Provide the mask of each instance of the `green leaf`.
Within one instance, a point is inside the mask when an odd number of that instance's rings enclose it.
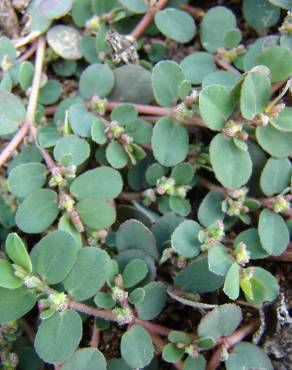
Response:
[[[149,365],[154,355],[154,349],[151,338],[147,331],[143,327],[139,325],[133,325],[127,332],[123,334],[121,341],[121,353],[123,358],[130,367],[135,368],[142,368]]]
[[[0,39],[0,63],[2,63],[5,56],[6,59],[7,57],[10,62],[11,62],[15,60],[17,56],[16,48],[15,48],[13,44],[9,38],[5,36],[1,36]]]
[[[151,282],[143,287],[144,293],[143,300],[136,304],[135,303],[136,310],[137,308],[139,318],[143,320],[152,320],[160,314],[164,307],[166,299],[166,289],[163,283],[159,282]]]
[[[67,165],[73,165],[78,166],[86,161],[90,154],[90,149],[89,145],[86,140],[80,138],[76,135],[67,135],[60,139],[54,148],[54,157],[56,161],[61,162],[64,157],[70,156],[72,158]]]
[[[147,4],[146,0],[120,0],[120,3],[126,7],[128,9],[134,13],[138,14],[142,14],[147,12],[148,8],[148,4]]]
[[[240,285],[240,270],[239,265],[235,262],[234,262],[229,269],[226,275],[226,276],[223,289],[224,293],[231,299],[233,300],[237,299],[239,295]]]
[[[66,290],[75,300],[82,301],[94,296],[98,290],[102,288],[106,280],[110,263],[110,259],[107,253],[99,249],[92,247],[88,247],[83,249],[79,250],[76,262],[64,281],[64,286]]]
[[[91,197],[95,197],[99,199],[107,201],[116,198],[122,190],[123,184],[121,176],[119,172],[109,167],[100,167],[93,170],[89,170],[83,173],[75,179],[72,183],[70,187],[70,191],[76,198],[80,200]]]
[[[245,290],[243,284],[244,279],[240,281],[241,287],[245,294],[247,300],[254,304],[261,304],[266,301],[270,302],[274,301],[279,293],[279,285],[275,277],[269,272],[262,268],[258,267],[251,267],[246,269],[246,276],[252,276],[250,280],[249,279],[251,290],[251,296],[250,292]]]
[[[218,134],[213,139],[210,145],[210,158],[213,169],[216,177],[218,181],[226,187],[230,189],[238,188],[247,183],[251,175],[252,169],[252,162],[249,153],[240,149],[236,146],[231,138],[227,138],[222,134]],[[224,151],[221,149],[224,148]]]
[[[201,244],[198,238],[198,234],[202,227],[196,222],[191,220],[185,220],[176,228],[171,237],[171,244],[173,249],[181,256],[188,258],[192,258],[196,256],[200,253],[201,249],[200,248]]]
[[[45,184],[46,180],[46,174],[47,168],[43,164],[37,163],[30,163],[21,164],[16,167],[9,173],[8,182],[9,190],[15,195],[22,198],[26,196],[33,191],[40,188]]]
[[[198,218],[201,224],[207,227],[213,224],[218,220],[222,220],[225,218],[225,214],[222,210],[222,203],[223,199],[222,194],[216,191],[210,191],[204,198],[199,207],[198,212]]]
[[[109,309],[113,308],[116,304],[116,301],[113,300],[110,294],[103,292],[97,292],[96,296],[94,298],[94,303],[99,307],[103,309]]]
[[[122,274],[123,281],[123,285],[124,285],[126,289],[134,287],[136,285],[143,280],[146,276],[148,272],[148,268],[146,264],[142,260],[138,259],[133,259],[125,268]]]
[[[187,216],[191,211],[191,206],[189,200],[187,199],[175,196],[170,196],[169,199],[169,206],[171,210],[182,216]]]
[[[58,229],[61,230],[65,231],[70,234],[74,237],[77,243],[78,247],[81,247],[82,245],[82,239],[81,235],[77,230],[73,224],[69,215],[65,214],[61,217],[60,218],[58,224]]]
[[[90,0],[75,0],[73,5],[71,15],[72,13],[72,18],[75,24],[79,27],[84,27],[86,23],[86,21],[90,19],[93,15],[92,5],[92,1]]]
[[[216,51],[219,47],[224,47],[224,42],[225,34],[231,29],[236,28],[236,19],[234,15],[230,10],[225,7],[221,6],[217,6],[212,8],[207,12],[202,21],[201,24],[200,36],[202,45],[206,50],[212,53]]]
[[[292,71],[292,51],[285,47],[281,46],[274,46],[262,52],[262,54],[257,58],[256,63],[258,65],[265,65],[270,69],[271,73],[271,80],[273,83],[287,79],[291,75]]]
[[[109,100],[123,102],[127,102],[145,104],[150,104],[153,100],[153,94],[151,82],[151,73],[147,70],[139,65],[130,64],[119,67],[114,70],[115,84],[112,92],[110,96],[109,95]]]
[[[18,278],[14,275],[14,271],[15,271],[11,264],[11,263],[4,259],[0,259],[0,287],[2,288],[15,289],[20,288],[23,284],[23,280],[19,278]]]
[[[52,63],[52,67],[54,71],[58,76],[63,77],[69,77],[73,75],[76,71],[77,67],[77,63],[73,60],[69,60],[59,59]]]
[[[263,149],[271,155],[278,158],[285,157],[292,153],[292,132],[284,132],[276,129],[271,125],[264,127],[258,127],[256,130],[256,136],[259,143]]]
[[[199,354],[196,358],[189,356],[187,358],[184,362],[183,366],[183,370],[205,370],[206,368],[206,361],[203,355]]]
[[[47,40],[49,45],[53,50],[58,55],[65,59],[72,60],[77,60],[81,58],[82,54],[80,48],[81,33],[75,28],[69,26],[61,25],[56,25],[51,27],[47,33]]]
[[[210,271],[208,266],[208,262],[206,256],[199,256],[190,264],[176,275],[174,282],[175,286],[179,287],[187,291],[195,291],[199,293],[203,293],[212,292],[216,290],[222,286],[223,282],[223,277],[215,274]]]
[[[57,125],[64,124],[65,119],[67,114],[67,112],[72,105],[77,104],[81,104],[83,103],[83,99],[79,96],[73,96],[65,99],[60,103],[54,115],[54,123]],[[81,116],[82,120],[84,117],[85,116]],[[73,117],[69,117],[70,121],[72,118]]]
[[[210,128],[213,130],[219,130],[223,128],[225,124],[225,121],[229,118],[233,111],[235,106],[235,102],[233,97],[227,88],[223,86],[219,85],[211,85],[204,88],[201,92],[199,98],[199,107],[201,116],[208,126]]]
[[[292,5],[291,0],[268,0],[273,4],[279,6],[282,8],[286,9],[291,11],[292,9]]]
[[[33,308],[36,302],[36,295],[33,291],[23,287],[16,289],[10,289],[0,288],[0,303],[1,301],[0,310],[0,322],[1,324],[10,322],[19,318],[23,316]]]
[[[92,8],[94,13],[98,15],[102,15],[111,11],[115,6],[117,2],[117,0],[93,0],[91,1],[92,5]]]
[[[260,183],[261,188],[264,194],[268,196],[281,193],[284,189],[288,187],[291,179],[292,167],[290,161],[286,158],[281,159],[273,158],[269,158],[261,174]]]
[[[192,167],[189,163],[180,163],[177,165],[172,169],[171,176],[175,181],[176,185],[186,185],[190,183],[193,178],[194,174],[194,171]]]
[[[81,341],[82,335],[82,322],[78,313],[71,309],[63,312],[57,312],[51,317],[43,321],[40,326],[37,333],[34,345],[37,353],[41,359],[48,363],[62,363],[72,356]]]
[[[97,119],[92,123],[91,130],[91,136],[93,141],[101,145],[105,144],[106,143],[108,139],[105,133],[105,124],[103,120],[99,119]]]
[[[290,107],[285,107],[283,111],[281,111],[277,117],[269,117],[270,119],[270,123],[277,129],[281,131],[291,132],[292,130],[292,108]]]
[[[26,62],[21,63],[19,70],[19,81],[21,88],[25,91],[31,86],[34,73],[34,65],[30,62],[24,61]]]
[[[94,348],[87,348],[76,351],[71,358],[62,365],[63,370],[105,370],[107,369],[107,364],[104,355],[98,349]]]
[[[34,271],[38,273],[42,278],[45,281],[49,284],[56,284],[62,282],[68,274],[76,261],[78,249],[79,249],[75,238],[66,231],[59,230],[55,230],[44,237],[36,244],[32,250],[31,255]]]
[[[170,107],[175,103],[178,98],[178,90],[180,85],[185,79],[185,77],[181,67],[177,63],[173,61],[161,61],[153,67],[152,78],[152,85],[154,93],[155,98],[158,104],[165,107]]]
[[[27,13],[30,17],[31,21],[29,27],[30,31],[37,31],[41,33],[45,32],[50,26],[52,22],[52,20],[50,20],[41,13],[39,9],[40,5],[40,4],[42,0],[32,0],[29,5],[27,9]]]
[[[91,112],[88,111],[82,101],[79,103],[73,104],[69,107],[68,112],[69,121],[70,125],[71,126],[74,133],[80,136],[85,137],[90,137],[91,133],[91,128],[93,124],[97,119],[96,115],[95,115]]]
[[[29,194],[24,200],[19,207],[16,213],[16,223],[19,228],[23,231],[27,233],[35,234],[40,233],[47,229],[50,225],[51,226],[57,217],[59,212],[57,201],[57,195],[54,191],[47,189],[38,189]]]
[[[266,0],[243,0],[243,15],[249,26],[253,28],[258,31],[263,30],[270,27],[274,25],[278,22],[280,15],[280,8],[276,7],[271,4]]]
[[[106,156],[107,160],[111,166],[117,169],[120,169],[126,166],[128,162],[128,157],[122,145],[117,141],[113,141],[107,146],[106,151]]]
[[[239,342],[241,343],[236,344],[233,349],[225,363],[227,370],[236,370],[255,369],[259,369],[272,370],[273,366],[270,360],[263,350],[255,345],[251,343],[243,342]]]
[[[98,230],[105,229],[111,226],[115,222],[116,218],[116,213],[114,208],[105,202],[96,198],[86,198],[77,203],[76,209],[80,217],[82,222],[89,227],[94,230]]]
[[[86,68],[82,73],[80,78],[79,91],[83,98],[88,99],[94,96],[99,96],[97,97],[103,98],[109,95],[113,88],[114,84],[114,75],[110,68],[105,64],[96,63]]]
[[[122,224],[116,234],[116,246],[119,252],[121,252],[130,249],[140,249],[144,251],[149,255],[156,259],[158,258],[158,256],[155,239],[151,231],[140,222],[136,220],[128,220]]]
[[[154,20],[155,20],[155,24],[161,33],[166,37],[181,43],[186,43],[192,40],[195,35],[196,31],[196,26],[193,18],[186,12],[179,10],[171,8],[167,8],[156,13]]]
[[[225,304],[216,308],[204,316],[199,324],[198,329],[198,335],[203,337],[204,336],[211,337],[216,340],[222,336],[227,336],[234,332],[234,331],[239,325],[242,320],[242,312],[240,308],[234,304]]]
[[[59,99],[61,95],[62,91],[62,87],[61,83],[57,80],[50,79],[47,82],[40,90],[39,93],[39,97],[38,102],[41,104],[46,105],[50,105],[56,103]]]
[[[145,176],[147,181],[150,186],[156,186],[157,180],[159,179],[166,174],[166,168],[157,163],[154,163],[148,167],[146,171]]]
[[[209,74],[203,79],[202,83],[202,87],[204,88],[210,85],[214,85],[214,84],[223,86],[230,90],[232,88],[233,88],[236,83],[238,78],[236,75],[226,71],[219,70],[219,71],[214,72]]]
[[[25,120],[26,111],[24,106],[20,99],[15,95],[0,89],[0,115],[1,119],[0,124],[0,135],[8,135],[14,133],[17,129],[21,122]]]
[[[75,0],[41,0],[40,5],[40,10],[41,12],[46,18],[51,19],[57,19],[62,17],[66,15],[71,9],[73,5],[74,1]]]
[[[263,248],[265,250],[271,255],[281,255],[286,249],[288,245],[289,241],[289,231],[287,226],[284,220],[280,215],[273,212],[265,208],[260,214],[258,228],[260,240]]]
[[[227,248],[220,244],[217,244],[212,247],[208,252],[208,263],[210,271],[211,271],[216,274],[219,275],[225,276],[229,268],[232,264],[233,260],[230,254],[229,253]]]
[[[271,83],[269,78],[266,74],[258,72],[250,72],[244,80],[241,88],[240,103],[241,112],[244,118],[250,120],[254,119],[257,114],[263,111],[269,102],[269,99],[271,91]]]
[[[202,83],[203,79],[211,73],[217,70],[212,54],[205,52],[194,52],[186,57],[180,64],[184,74],[188,80],[197,85]]]
[[[153,225],[152,230],[157,242],[157,245],[159,252],[162,252],[163,250],[170,241],[172,233],[173,233],[176,228],[184,219],[183,217],[179,216],[172,212],[168,212],[170,213],[167,213],[163,216]]]
[[[232,28],[225,33],[224,38],[224,48],[230,49],[234,48],[238,46],[242,38],[242,34],[240,30],[236,28]]]
[[[176,363],[183,357],[184,353],[184,349],[179,348],[173,343],[168,343],[168,344],[164,346],[163,350],[162,355],[163,360],[169,363]]]
[[[153,130],[152,143],[151,141],[154,156],[159,163],[167,167],[174,166],[181,162],[186,158],[189,148],[189,139],[187,130],[182,126],[176,123],[169,117],[162,117],[156,124]],[[173,150],[174,146],[176,150]]]
[[[10,233],[7,237],[5,246],[6,252],[9,257],[15,264],[20,266],[24,268],[27,272],[32,272],[32,264],[29,255],[25,246],[21,238],[15,233]]]
[[[168,340],[173,343],[184,343],[188,344],[192,342],[191,338],[185,333],[181,331],[179,331],[173,330],[175,331],[171,331],[168,335]]]
[[[234,246],[236,247],[240,242],[244,242],[246,244],[248,252],[250,253],[250,258],[253,259],[259,259],[264,258],[268,256],[268,254],[262,247],[258,233],[257,229],[255,228],[250,228],[238,234],[234,241]]]

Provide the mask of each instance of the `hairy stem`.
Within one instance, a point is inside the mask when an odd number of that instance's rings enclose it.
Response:
[[[156,13],[164,8],[167,4],[169,0],[159,0],[157,4],[154,6],[149,6],[149,8],[147,12],[131,33],[131,36],[137,39],[143,34],[153,20],[154,17]]]
[[[260,320],[258,319],[254,319],[248,324],[247,325],[240,328],[230,335],[226,337],[219,339],[219,343],[218,341],[219,346],[212,356],[209,362],[206,370],[216,370],[219,366],[221,362],[223,353],[223,351],[231,349],[234,345],[238,343],[251,334],[257,329],[260,324]]]

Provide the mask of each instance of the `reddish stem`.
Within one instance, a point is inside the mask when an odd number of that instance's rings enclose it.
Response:
[[[138,318],[135,318],[133,322],[142,326],[146,329],[153,333],[160,335],[167,336],[173,330],[166,327],[162,326],[158,324],[150,323],[152,322],[142,320]]]
[[[161,10],[167,5],[168,1],[169,0],[159,0],[157,4],[156,5],[152,7],[150,6],[147,12],[131,33],[131,36],[136,39],[138,39],[145,31],[153,20],[156,13]]]
[[[172,110],[171,108],[167,108],[155,106],[139,104],[132,103],[128,103],[132,105],[133,105],[140,114],[152,115],[163,116],[168,116],[172,115]],[[107,111],[111,111],[120,106],[125,104],[127,103],[113,102],[105,102],[105,107]]]
[[[23,125],[8,144],[2,151],[0,155],[0,167],[2,167],[7,161],[11,156],[13,153],[22,142],[29,130],[29,125],[26,121]]]
[[[227,71],[234,74],[238,75],[238,76],[242,74],[234,67],[230,64],[225,61],[224,61],[217,56],[215,56],[215,61],[217,64],[217,65],[221,67]]]
[[[100,332],[96,325],[95,318],[93,324],[92,328],[92,332],[90,344],[90,347],[94,348],[98,348],[100,336]]]
[[[95,308],[91,306],[85,305],[85,304],[73,301],[71,301],[68,306],[71,308],[83,313],[96,317],[100,318],[110,321],[118,322],[115,316],[113,315],[111,310],[102,310]]]
[[[209,362],[206,370],[216,370],[219,366],[221,362],[223,351],[224,350],[228,350],[232,348],[233,346],[241,341],[256,330],[260,324],[260,319],[257,318],[257,319],[252,320],[248,325],[244,326],[237,330],[232,334],[230,336],[221,338],[218,342],[219,346],[212,356]]]

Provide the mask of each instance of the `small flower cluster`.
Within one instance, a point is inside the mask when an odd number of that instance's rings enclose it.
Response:
[[[250,262],[250,254],[248,250],[247,251],[247,246],[244,242],[240,242],[235,249],[234,254],[236,261],[239,265],[243,266]]]
[[[228,50],[224,48],[219,48],[217,51],[218,57],[222,60],[228,63],[233,63],[237,58],[245,53],[245,47],[242,45],[240,45],[236,47],[235,48]]]
[[[175,181],[176,180],[171,177],[162,176],[162,177],[157,180],[156,184],[156,188],[152,189],[148,189],[143,192],[143,203],[146,205],[150,205],[150,204],[155,202],[156,200],[156,195],[162,196],[164,195],[173,196],[181,198],[186,198],[187,193],[191,188],[191,187],[187,185],[183,185],[177,186]]]
[[[112,310],[113,313],[116,318],[119,325],[123,325],[131,323],[134,317],[133,313],[131,309],[128,304],[128,292],[124,290],[124,286],[123,281],[121,274],[119,274],[115,276],[114,281],[114,285],[112,288],[112,299],[121,305],[119,306],[121,307],[117,307]]]
[[[236,122],[232,120],[229,120],[226,124],[223,130],[224,135],[232,138],[236,138],[243,141],[247,141],[248,139],[248,133],[242,130],[243,126],[243,125]]]
[[[249,212],[249,208],[245,205],[246,198],[247,192],[248,194],[248,189],[244,187],[244,188],[237,189],[229,193],[229,194],[225,201],[223,201],[222,206],[222,210],[229,216],[236,216],[245,215]]]
[[[277,213],[288,213],[291,208],[292,194],[286,194],[288,195],[281,194],[272,199],[272,201],[273,211]]]
[[[51,172],[52,176],[49,182],[49,186],[51,187],[62,186],[66,186],[67,182],[67,179],[74,179],[76,176],[76,171],[77,167],[74,165],[70,165],[66,166],[57,166],[53,168],[52,168]]]
[[[57,293],[52,293],[48,295],[48,297],[39,301],[39,307],[42,312],[41,313],[41,317],[42,319],[46,319],[50,317],[56,312],[62,312],[68,309],[68,298],[66,294],[62,293],[59,293],[55,292]]]
[[[204,251],[208,250],[211,248],[223,239],[225,235],[224,228],[224,224],[222,220],[218,220],[213,224],[209,226],[205,229],[200,231],[198,235],[199,240],[202,244],[201,246],[201,250]]]

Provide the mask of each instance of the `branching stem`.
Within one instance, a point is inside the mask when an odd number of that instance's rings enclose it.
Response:
[[[219,344],[219,348],[215,351],[210,360],[207,367],[207,370],[216,370],[219,366],[221,362],[222,358],[223,351],[231,349],[234,345],[238,343],[251,334],[257,329],[260,324],[260,320],[258,319],[254,319],[248,324],[240,328],[233,333],[227,337],[225,337],[221,338],[217,344]]]

